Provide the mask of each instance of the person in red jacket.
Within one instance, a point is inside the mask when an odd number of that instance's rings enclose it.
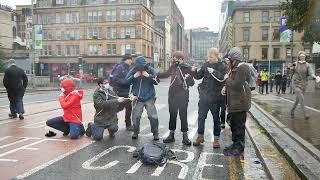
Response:
[[[84,135],[85,131],[82,122],[82,115],[81,102],[84,93],[83,90],[77,90],[75,89],[76,85],[72,79],[66,79],[61,82],[60,87],[62,92],[59,97],[60,104],[62,109],[64,113],[63,116],[56,117],[48,120],[46,123],[49,127],[62,131],[64,136],[68,135],[70,133],[71,140],[72,139],[78,139],[79,137]],[[55,133],[48,131],[50,132],[45,135],[50,137],[55,135]]]
[[[260,74],[259,74],[257,78],[259,90],[259,93],[262,94],[262,88],[263,84]]]

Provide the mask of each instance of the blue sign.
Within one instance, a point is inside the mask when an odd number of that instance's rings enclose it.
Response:
[[[45,69],[44,64],[40,64],[40,69],[43,70]]]
[[[280,19],[279,26],[280,24],[279,28],[281,32],[286,31],[284,30],[288,30],[287,23],[286,25],[287,19],[287,17],[281,17]]]

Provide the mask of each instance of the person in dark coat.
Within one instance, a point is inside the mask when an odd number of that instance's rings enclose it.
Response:
[[[118,96],[128,98],[129,96],[130,87],[130,83],[126,80],[126,76],[128,73],[133,62],[131,55],[127,54],[122,58],[122,59],[121,63],[116,65],[113,70],[110,77],[110,85],[113,89],[113,90]],[[120,103],[119,107],[119,111],[122,111],[125,107],[125,119],[126,129],[130,131],[133,131],[132,120],[131,122],[132,105],[130,101],[125,101],[122,103]]]
[[[115,92],[114,92],[109,88],[109,84],[102,78],[100,78],[97,83],[99,87],[96,89],[93,95],[94,106],[96,111],[94,117],[94,123],[90,122],[86,131],[86,135],[93,138],[94,140],[99,141],[103,139],[103,134],[105,129],[108,129],[109,135],[110,137],[114,137],[115,134],[118,130],[118,121],[117,112],[118,114],[120,104],[126,101],[132,102],[130,100],[126,99],[123,97],[118,97]]]
[[[275,76],[275,80],[276,90],[277,94],[280,94],[282,82],[282,78],[281,71],[277,71],[276,75]]]
[[[14,59],[10,59],[8,62],[9,66],[10,67],[5,70],[4,78],[3,79],[3,83],[6,89],[10,103],[10,112],[9,117],[12,118],[17,118],[17,114],[19,114],[19,119],[22,120],[24,119],[24,115],[23,117],[24,112],[23,97],[28,84],[28,79],[25,72],[20,68],[16,66],[15,61]]]
[[[225,67],[221,61],[219,61],[218,57],[219,51],[215,48],[210,48],[208,51],[208,60],[201,68],[196,71],[196,67],[192,67],[193,75],[194,79],[202,79],[202,83],[198,87],[199,94],[198,113],[198,137],[193,143],[194,146],[198,146],[204,142],[205,121],[207,117],[208,111],[210,110],[213,117],[214,125],[213,131],[214,137],[213,148],[220,148],[219,138],[221,132],[221,128],[220,115],[219,117],[221,107],[223,107],[222,103],[224,103],[224,97],[220,94],[223,87],[223,79],[226,72]]]
[[[225,156],[238,156],[243,154],[245,146],[245,124],[248,112],[251,106],[251,89],[248,82],[250,82],[250,67],[243,62],[243,57],[241,49],[237,47],[235,47],[230,50],[228,54],[230,61],[230,73],[226,74],[224,78],[225,80],[225,87],[222,89],[221,94],[227,96],[227,105],[228,113],[232,134],[232,138],[233,144],[223,150]]]
[[[282,78],[282,82],[280,83],[282,83],[281,87],[282,91],[282,94],[285,94],[287,85],[287,77],[285,73]]]
[[[181,123],[181,130],[183,133],[183,138],[182,143],[186,145],[191,145],[191,142],[188,137],[188,129],[187,112],[189,100],[189,87],[194,85],[194,80],[191,75],[191,66],[184,63],[184,56],[182,52],[178,51],[173,54],[173,58],[174,62],[166,72],[160,73],[157,74],[158,78],[167,78],[171,76],[168,99],[170,116],[169,125],[170,135],[163,140],[164,143],[170,143],[175,141],[174,134],[176,128],[176,124],[178,112],[180,117]]]

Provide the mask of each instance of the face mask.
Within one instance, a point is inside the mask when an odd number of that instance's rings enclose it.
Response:
[[[65,90],[64,88],[60,88],[60,89],[64,94]]]
[[[104,84],[104,89],[106,92],[109,88],[109,84]]]

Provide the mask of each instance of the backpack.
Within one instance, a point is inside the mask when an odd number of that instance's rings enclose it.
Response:
[[[116,64],[116,66],[115,64],[110,74],[109,79],[109,83],[113,88],[116,84],[116,83],[113,79],[113,78],[115,71],[120,64]]]
[[[136,159],[141,160],[142,163],[148,165],[158,165],[162,166],[166,163],[168,159],[174,159],[176,158],[173,151],[166,147],[166,145],[161,143],[156,143],[154,144],[146,144],[139,150],[135,152],[134,151],[133,157],[138,158]]]
[[[245,64],[246,65],[249,67],[250,73],[250,78],[249,82],[247,82],[251,90],[251,91],[255,90],[258,84],[257,81],[258,74],[256,70],[253,66],[252,64],[248,63],[242,63],[241,65]]]

